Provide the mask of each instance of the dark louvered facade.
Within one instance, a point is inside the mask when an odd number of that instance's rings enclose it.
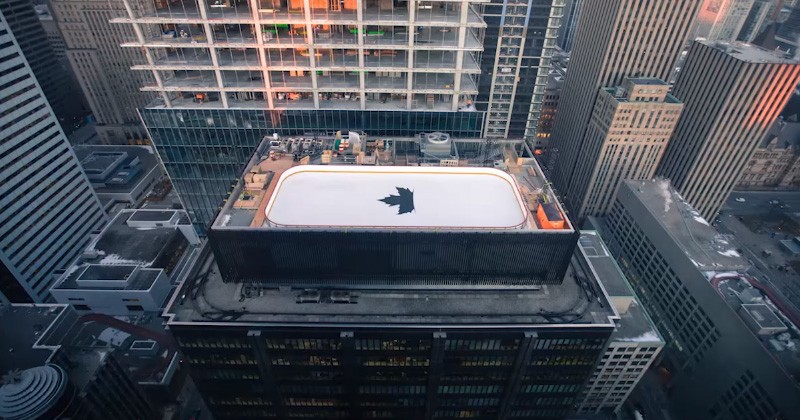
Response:
[[[212,228],[209,232],[210,243],[225,282],[290,283],[311,287],[342,286],[376,287],[387,288],[453,286],[523,286],[561,283],[577,241],[578,233],[572,230],[465,232],[369,231],[326,230],[322,231],[258,228]]]

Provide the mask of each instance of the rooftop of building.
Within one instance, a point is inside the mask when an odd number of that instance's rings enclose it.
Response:
[[[3,353],[0,363],[0,375],[11,369],[26,369],[48,363],[56,352],[61,351],[68,355],[74,363],[68,370],[70,377],[79,384],[85,384],[108,353],[113,351],[115,357],[132,378],[141,383],[156,383],[167,377],[174,368],[176,350],[171,338],[165,333],[162,319],[152,313],[133,318],[112,317],[100,314],[79,315],[67,305],[53,304],[14,304],[0,306],[0,349]],[[130,348],[135,342],[156,341],[155,350],[146,354]]]
[[[628,79],[631,83],[639,85],[662,86],[669,86],[669,84],[661,79],[649,77],[633,77]]]
[[[155,153],[151,147],[147,146],[124,145],[118,146],[96,145],[80,145],[75,147],[75,152],[92,184],[97,194],[114,194],[132,192],[140,182],[144,182],[147,174],[156,169],[159,164]]]
[[[124,210],[115,216],[112,220],[54,285],[53,289],[73,289],[90,288],[136,290],[148,290],[163,269],[169,276],[186,269],[196,248],[194,233],[186,213],[181,210]],[[107,285],[101,286],[97,285],[87,286],[82,281],[105,280]],[[115,280],[119,282],[112,286]]]
[[[624,303],[624,310],[618,309],[620,320],[617,328],[612,335],[612,340],[631,342],[664,342],[663,338],[656,328],[652,320],[649,316],[614,259],[608,250],[599,233],[593,230],[582,230],[578,245],[585,255],[591,267],[595,272],[599,282],[612,302],[620,298]]]
[[[469,290],[389,290],[369,289],[327,290],[266,286],[244,283],[224,283],[213,258],[210,254],[205,261],[198,261],[195,269],[198,275],[190,275],[173,296],[164,313],[172,324],[221,324],[295,326],[358,326],[381,325],[386,328],[418,327],[431,328],[468,328],[475,325],[515,327],[542,326],[577,326],[612,327],[616,314],[592,274],[584,272],[578,264],[572,263],[561,285],[545,285],[525,290],[511,289],[506,290],[473,288]]]
[[[714,288],[728,305],[746,322],[751,322],[757,325],[758,332],[751,326],[751,330],[763,346],[793,379],[800,384],[800,315],[791,307],[768,286],[750,276],[734,272],[706,272],[707,277]]]
[[[80,389],[85,387],[96,377],[98,370],[105,362],[111,351],[106,349],[89,347],[78,348],[78,347],[65,348],[64,352],[70,361],[67,371],[67,375],[74,384]]]
[[[777,149],[785,149],[789,147],[794,147],[796,152],[800,154],[800,124],[797,114],[793,114],[785,118],[783,116],[779,117],[771,127],[760,143],[759,148],[766,148],[771,146]]]
[[[148,269],[133,265],[97,265],[91,264],[76,270],[77,275],[69,275],[64,280],[52,287],[55,289],[101,289],[124,290],[150,290],[162,271],[159,269]],[[80,284],[84,281],[93,281],[103,281],[103,284],[95,284],[91,286],[87,286]]]
[[[740,255],[737,244],[732,236],[721,234],[704,219],[671,185],[669,181],[662,179],[635,181],[624,181],[625,187],[630,189],[633,193],[644,205],[654,218],[683,250],[700,271],[725,270],[745,270],[751,266],[746,259]]]
[[[682,105],[682,101],[681,101],[670,93],[666,94],[663,102],[641,101],[631,101],[624,90],[620,87],[604,87],[606,88],[601,88],[615,98],[613,99],[620,103],[643,104],[651,104],[655,103],[664,104],[674,104],[678,106]]]
[[[175,255],[184,253],[185,247],[179,239],[183,234],[174,225],[162,226],[134,227],[129,225],[128,221],[138,221],[152,217],[141,213],[151,213],[162,219],[166,213],[179,216],[178,225],[190,225],[187,214],[181,210],[128,210],[120,213],[111,221],[89,248],[98,258],[90,261],[99,264],[125,264],[156,268],[165,268]],[[87,262],[91,260],[84,258]]]
[[[367,139],[365,135],[351,133],[340,139],[265,138],[246,168],[243,176],[213,224],[213,229],[249,228],[264,229],[288,228],[353,229],[408,229],[448,231],[481,230],[561,230],[572,233],[572,226],[529,150],[522,142],[488,142],[481,140],[452,140],[444,133],[430,133],[417,139],[393,140]],[[559,221],[558,228],[542,224],[538,212],[540,203],[548,221]]]
[[[0,359],[0,376],[12,369],[27,369],[45,364],[50,358],[54,350],[46,348],[35,348],[35,344],[51,326],[67,309],[67,305],[0,305],[0,351],[2,355]]]
[[[730,43],[710,40],[697,40],[697,42],[724,52],[739,60],[751,63],[797,64],[798,60],[791,54],[778,50],[769,50],[757,45],[739,42]]]

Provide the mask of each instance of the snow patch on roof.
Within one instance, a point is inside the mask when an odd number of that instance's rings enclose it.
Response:
[[[724,256],[731,257],[738,257],[742,256],[735,250],[731,249],[724,251],[716,251],[720,254]]]
[[[664,200],[664,213],[668,212],[671,204],[673,203],[672,194],[669,181],[662,179],[657,180],[658,191],[661,196]]]
[[[148,267],[151,263],[145,263],[144,261],[130,260],[122,258],[117,254],[110,254],[105,256],[100,260],[98,264],[105,265],[139,265],[144,267]]]
[[[738,278],[742,275],[740,273],[736,272],[729,271],[727,272],[707,271],[705,273],[708,279],[710,280],[716,277],[717,278],[722,278],[720,279],[729,278]]]
[[[644,342],[657,342],[661,341],[661,340],[657,333],[651,330],[638,336],[626,338],[620,338],[621,341]]]

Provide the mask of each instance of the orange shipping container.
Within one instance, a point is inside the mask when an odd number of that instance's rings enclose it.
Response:
[[[565,229],[565,222],[563,216],[554,203],[546,203],[544,204],[540,203],[537,209],[537,220],[541,229]]]

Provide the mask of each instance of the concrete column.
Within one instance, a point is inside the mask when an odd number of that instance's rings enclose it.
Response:
[[[217,84],[219,89],[220,99],[224,108],[229,109],[228,102],[227,93],[221,90],[224,86],[220,69],[219,68],[218,58],[215,47],[213,48],[214,41],[211,26],[208,20],[206,9],[206,0],[197,0],[198,4],[198,8],[201,18],[203,21],[203,26],[206,33],[207,44],[209,45],[209,54],[211,58]]]
[[[256,34],[258,49],[257,49],[264,87],[266,88],[265,95],[268,109],[273,109],[273,100],[267,60],[266,55],[264,38],[262,30],[261,23],[258,0],[250,0],[250,6],[255,24]]]
[[[357,25],[358,32],[357,34],[358,50],[359,80],[360,94],[360,109],[366,109],[366,69],[364,55],[365,50],[364,43],[363,7],[363,0],[357,0],[357,16],[358,26]]]
[[[468,31],[467,24],[469,13],[469,2],[462,0],[461,5],[458,34],[456,58],[454,80],[454,93],[451,108],[452,111],[457,111],[458,109],[461,86],[461,82],[463,67],[463,60],[467,31]]]
[[[311,69],[310,73],[312,85],[314,109],[319,109],[319,97],[318,82],[316,70],[316,65],[315,48],[310,47],[314,45],[313,40],[313,28],[311,22],[311,9],[310,0],[304,0],[304,14],[306,30],[306,41],[309,46],[308,52],[309,52],[310,67]]]
[[[145,46],[146,42],[143,32],[139,23],[135,22],[136,16],[135,16],[128,0],[123,0],[124,6],[129,17],[132,21],[132,25],[138,42],[144,50],[147,62],[149,66],[155,66],[155,61],[151,51]],[[162,78],[158,70],[153,69],[151,71],[159,89],[159,93],[164,101],[166,107],[171,107],[171,101],[167,92],[165,92]]]
[[[408,58],[407,67],[407,98],[406,109],[411,110],[413,106],[413,84],[414,74],[412,71],[414,68],[414,43],[416,28],[415,22],[416,18],[417,0],[408,0],[409,10],[408,42],[408,50],[407,54]]]

